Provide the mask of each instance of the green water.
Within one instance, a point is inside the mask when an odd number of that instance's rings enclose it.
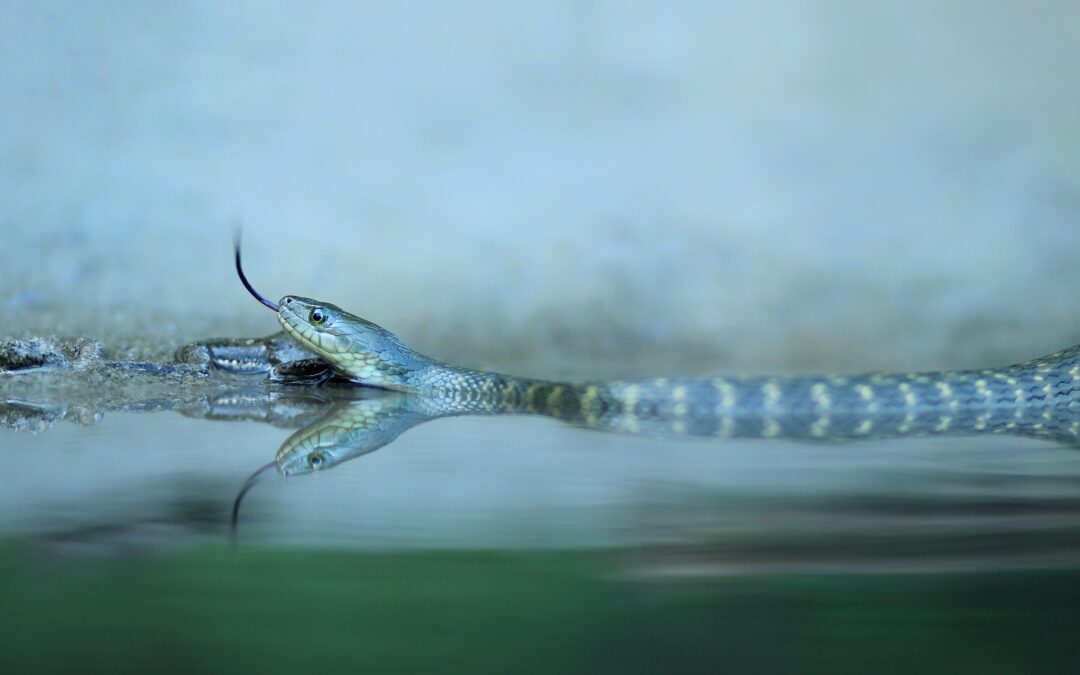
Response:
[[[95,560],[46,564],[31,553],[7,546],[0,558],[0,601],[5,609],[0,641],[0,667],[3,671],[130,672],[539,672],[1074,672],[1080,661],[1075,647],[1080,578],[1078,571],[948,574],[755,576],[657,583],[625,578],[620,572],[620,552],[422,552],[386,554],[269,548],[234,550],[213,546],[139,560]]]
[[[229,512],[244,480],[273,456],[303,419],[289,416],[237,422],[165,412],[110,412],[99,418],[56,414],[43,412],[38,434],[0,430],[0,672],[808,672],[1074,672],[1080,586],[1080,456],[1073,447],[1008,436],[814,444],[779,441],[636,438],[576,429],[552,420],[525,417],[440,419],[411,427],[383,447],[320,472],[285,478],[269,472],[245,495],[232,544]],[[240,410],[235,396],[217,411]]]

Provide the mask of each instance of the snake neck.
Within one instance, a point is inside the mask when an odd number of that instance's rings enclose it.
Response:
[[[410,374],[405,379],[407,390],[431,401],[433,408],[443,408],[450,412],[458,411],[470,413],[544,412],[548,407],[544,393],[556,383],[448,365],[428,358],[427,363]]]

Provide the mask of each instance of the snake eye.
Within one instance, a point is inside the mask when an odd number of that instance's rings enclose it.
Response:
[[[312,454],[308,459],[309,464],[312,469],[317,469],[321,468],[324,462],[323,457],[319,454]]]
[[[324,324],[328,317],[327,313],[323,308],[317,307],[310,312],[309,319],[310,323],[316,326]]]

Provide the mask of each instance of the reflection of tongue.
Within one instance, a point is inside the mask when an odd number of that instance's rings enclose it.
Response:
[[[242,500],[247,493],[256,483],[263,473],[277,466],[276,461],[272,461],[258,469],[250,475],[243,485],[234,502],[231,516],[230,537],[233,543],[236,543],[239,511]]]

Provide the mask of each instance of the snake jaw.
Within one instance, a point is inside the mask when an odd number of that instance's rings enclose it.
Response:
[[[334,321],[329,321],[317,328],[308,321],[307,317],[313,308],[323,306],[313,300],[291,296],[285,296],[278,302],[278,320],[289,336],[306,348],[325,358],[332,357],[334,353],[328,351],[322,338],[324,332]]]

